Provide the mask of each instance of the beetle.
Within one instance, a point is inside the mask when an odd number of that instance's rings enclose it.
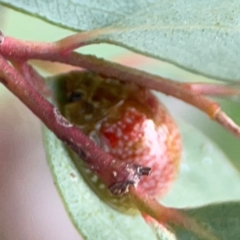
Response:
[[[92,140],[99,146],[114,157],[121,161],[129,161],[151,169],[151,174],[148,176],[143,176],[140,181],[139,186],[150,196],[159,198],[166,194],[177,175],[181,158],[182,146],[181,138],[176,124],[174,120],[163,105],[150,90],[135,84],[113,79],[105,78],[91,72],[80,72],[76,71],[69,73],[62,78],[64,93],[63,100],[60,108],[63,115],[72,123],[77,126]],[[74,155],[75,162],[79,170],[86,180],[91,188],[95,191],[98,196],[111,206],[121,211],[128,212],[134,212],[136,208],[128,196],[121,196],[111,193],[103,184],[100,179],[96,176],[80,161]]]

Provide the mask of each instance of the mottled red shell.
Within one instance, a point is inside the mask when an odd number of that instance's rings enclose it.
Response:
[[[130,83],[124,83],[116,80],[106,79],[91,73],[86,73],[73,72],[64,78],[65,98],[65,103],[62,108],[63,114],[73,123],[79,126],[87,135],[107,152],[111,154],[118,159],[124,161],[132,161],[143,166],[151,167],[152,171],[150,176],[144,176],[138,185],[148,194],[160,197],[166,193],[176,176],[178,169],[181,152],[181,140],[177,126],[172,118],[163,106],[149,90]],[[82,174],[97,194],[111,205],[119,205],[119,201],[123,202],[122,198],[111,196],[102,185],[99,179],[82,166],[80,166]],[[125,198],[124,203],[125,207],[131,206]]]

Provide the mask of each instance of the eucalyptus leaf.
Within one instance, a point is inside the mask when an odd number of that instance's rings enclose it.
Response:
[[[210,121],[208,117],[206,117],[203,113],[192,107],[187,106],[175,99],[167,100],[165,97],[166,102],[166,106],[177,116],[192,125],[200,131],[202,132],[218,146],[226,155],[230,162],[237,168],[240,174],[240,157],[239,139],[234,136],[221,126],[214,121]],[[240,99],[222,98],[217,100],[223,110],[229,116],[239,125],[240,123],[240,118],[239,109]]]
[[[228,240],[232,239],[236,240],[239,239],[240,233],[240,202],[231,202],[227,203],[221,203],[207,206],[200,208],[193,209],[185,211],[187,215],[192,216],[204,225],[210,231],[217,236],[222,240]],[[191,239],[192,240],[201,240],[201,239],[185,229],[175,226],[174,228],[177,238],[183,240]]]
[[[223,153],[221,149],[204,134],[194,127],[181,120],[178,120],[178,124],[180,129],[183,140],[183,153],[179,176],[170,192],[165,197],[163,202],[174,207],[191,207],[209,204],[210,203],[223,201],[240,200],[240,177],[239,173],[230,162],[229,158]]]
[[[230,1],[226,0],[178,0],[126,1],[128,0],[116,1],[83,0],[75,1],[54,1],[2,0],[0,2],[17,9],[43,18],[56,24],[79,31],[84,30],[91,30],[105,27],[116,30],[111,33],[100,36],[92,41],[95,42],[107,42],[123,46],[137,52],[170,62],[175,64],[190,71],[220,79],[229,80],[240,80],[240,69],[239,57],[240,53],[239,25],[240,21],[239,13],[240,9],[240,2],[237,0]]]

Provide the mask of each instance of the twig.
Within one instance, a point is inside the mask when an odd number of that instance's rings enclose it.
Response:
[[[15,38],[6,37],[0,48],[0,54],[11,60],[17,59],[21,59],[25,60],[34,59],[46,60],[51,61],[69,64],[73,66],[81,67],[97,73],[105,77],[110,78],[119,79],[123,81],[133,82],[139,85],[165,93],[165,94],[173,96],[186,102],[194,106],[209,115],[211,119],[215,120],[226,129],[239,138],[240,138],[240,127],[235,123],[225,114],[224,115],[218,103],[214,102],[203,96],[195,93],[181,83],[168,79],[124,66],[101,59],[96,58],[95,56],[78,54],[74,52],[68,53],[59,52],[59,46],[53,43],[43,43],[27,42],[14,39]]]
[[[124,163],[115,159],[93,143],[90,139],[81,132],[78,128],[74,126],[59,113],[58,109],[51,104],[27,81],[0,55],[0,81],[32,111],[50,130],[54,132],[59,139],[60,139],[76,152],[81,159],[86,163],[91,170],[97,174],[106,185],[115,193],[122,193],[127,192],[130,185],[137,186],[142,175],[146,175],[145,169],[150,170],[149,168],[145,168],[131,163]],[[117,172],[117,175],[112,173]]]
[[[232,84],[225,84],[207,83],[184,83],[182,84],[192,92],[196,94],[202,95],[217,96],[221,96],[219,97],[226,96],[236,96],[236,95],[240,96],[240,86],[235,86]]]
[[[23,78],[31,84],[39,93],[45,97],[49,97],[51,96],[51,92],[49,88],[47,87],[45,83],[45,79],[37,72],[36,72],[34,68],[25,62],[19,61],[12,61],[12,64],[19,72],[23,77]]]

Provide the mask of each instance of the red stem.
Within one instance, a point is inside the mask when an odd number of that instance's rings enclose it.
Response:
[[[240,91],[239,86],[236,85],[235,87],[232,83],[233,87],[232,88],[230,84],[227,85],[211,83],[183,83],[184,86],[196,94],[204,95],[217,96],[233,96],[240,95]]]
[[[39,43],[23,41],[8,37],[6,37],[0,47],[0,54],[11,60],[23,60],[36,59],[52,61],[64,63],[74,66],[81,67],[97,73],[105,77],[119,79],[123,81],[133,82],[139,85],[165,93],[165,94],[173,96],[186,102],[196,107],[207,114],[230,132],[239,138],[240,138],[240,127],[225,114],[221,110],[220,106],[216,102],[212,101],[201,95],[194,92],[184,84],[144,72],[114,63],[88,55],[84,55],[73,52],[69,53],[61,51],[62,47],[59,42],[53,43]]]
[[[17,40],[6,36],[4,42],[0,48],[0,54],[9,59],[19,58],[24,60],[35,59],[45,60],[64,63],[84,68],[97,73],[103,76],[111,78],[120,79],[124,81],[134,82],[139,85],[165,93],[165,94],[173,96],[193,105],[208,114],[213,119],[219,108],[218,104],[202,96],[193,93],[182,84],[172,80],[163,78],[159,76],[150,74],[143,71],[137,70],[101,59],[99,59],[94,56],[78,54],[73,52],[67,53],[59,52],[59,47],[53,43],[39,43]]]
[[[45,81],[45,80],[41,75],[36,72],[34,68],[25,62],[13,62],[13,61],[11,62],[15,69],[19,71],[19,72],[24,78],[27,81],[40,93],[45,97],[51,97],[51,93],[50,89],[46,86]]]
[[[49,129],[55,133],[58,138],[71,147],[88,166],[91,170],[97,174],[107,186],[111,187],[112,190],[116,192],[120,191],[121,192],[128,191],[129,183],[136,186],[142,174],[142,168],[131,163],[124,163],[115,159],[110,155],[106,153],[94,143],[77,128],[65,119],[54,106],[44,99],[42,95],[11,66],[8,63],[0,54],[0,81],[26,105]],[[112,173],[117,172],[117,176]]]

